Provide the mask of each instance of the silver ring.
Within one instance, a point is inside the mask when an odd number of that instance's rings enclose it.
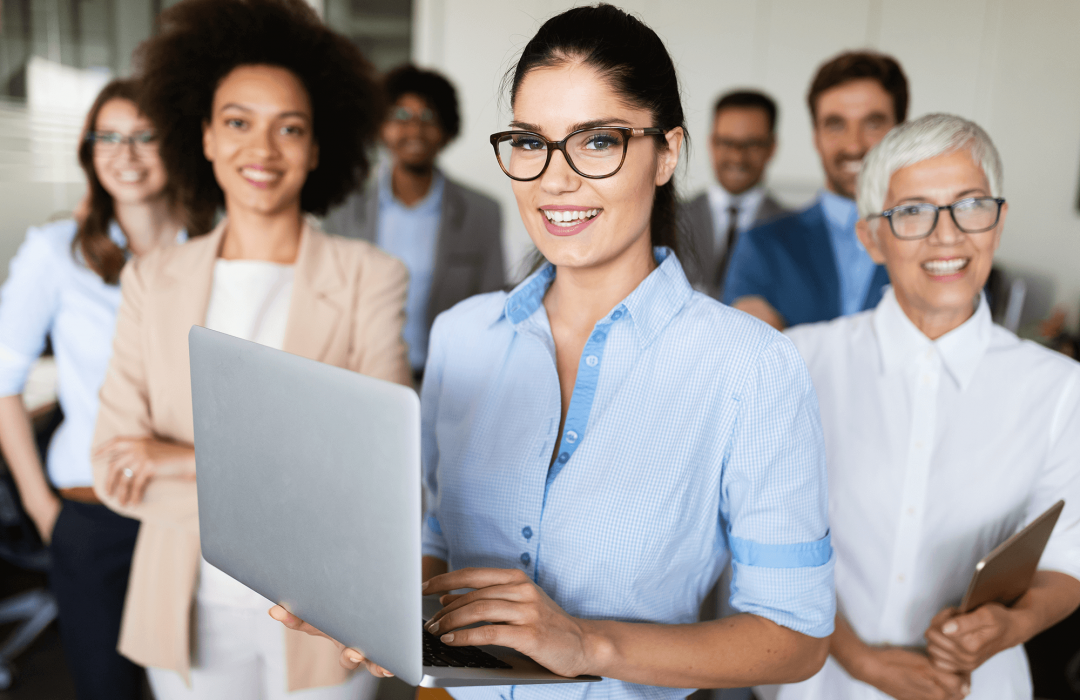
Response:
[[[133,470],[130,468],[125,468],[122,472],[125,478],[129,479],[133,478],[134,474]]]

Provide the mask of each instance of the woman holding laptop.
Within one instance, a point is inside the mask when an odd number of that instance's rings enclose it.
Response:
[[[157,699],[275,699],[304,688],[307,700],[355,699],[369,679],[359,676],[351,684],[331,643],[282,629],[265,615],[267,601],[200,558],[187,334],[195,324],[383,379],[412,384],[402,332],[407,282],[405,266],[366,243],[324,235],[305,218],[343,199],[369,170],[366,153],[382,116],[380,94],[368,63],[348,39],[330,32],[303,0],[184,0],[161,14],[161,30],[143,49],[145,109],[159,125],[161,156],[193,211],[213,211],[223,204],[225,216],[213,231],[197,241],[150,255],[125,268],[113,358],[104,384],[95,438],[94,484],[101,499],[117,512],[141,520],[120,639],[120,653],[146,666]]]
[[[993,323],[983,290],[1007,215],[999,155],[985,130],[960,117],[937,113],[898,126],[866,156],[858,184],[858,235],[874,261],[887,267],[892,286],[876,309],[826,323],[795,328],[788,332],[805,359],[819,393],[829,461],[830,519],[837,560],[838,615],[827,664],[813,679],[780,690],[780,698],[1001,698],[1032,697],[1031,678],[1022,643],[1074,611],[1080,599],[1080,364],[1018,337]],[[991,602],[961,616],[956,611],[979,559],[1061,498],[1066,502],[1029,591],[1009,608]]]
[[[526,47],[511,80],[511,129],[491,136],[498,162],[510,179],[526,229],[547,262],[512,291],[472,297],[439,316],[434,325],[422,393],[424,476],[427,494],[423,549],[426,594],[475,588],[464,596],[449,595],[428,629],[452,646],[495,644],[515,648],[561,675],[594,674],[607,680],[588,685],[453,688],[457,698],[684,697],[694,688],[799,680],[815,673],[824,659],[834,614],[823,444],[813,388],[792,344],[768,326],[692,290],[677,256],[674,177],[685,135],[677,75],[668,52],[653,30],[615,7],[602,5],[569,10],[547,21]],[[699,605],[730,558],[733,562],[733,607],[741,613],[723,620],[697,623]],[[280,607],[271,613],[292,628],[318,633]],[[356,649],[341,649],[343,666],[367,663]],[[480,620],[499,624],[465,629]]]

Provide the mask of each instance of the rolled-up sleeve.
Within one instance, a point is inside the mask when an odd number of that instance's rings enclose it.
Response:
[[[1069,380],[1063,383],[1063,390],[1058,400],[1050,430],[1050,444],[1049,457],[1035,485],[1028,507],[1027,521],[1032,520],[1060,499],[1065,499],[1065,505],[1040,561],[1039,569],[1062,572],[1080,580],[1080,370],[1073,369]]]
[[[738,394],[739,414],[725,462],[722,482],[721,517],[726,527],[733,568],[730,605],[738,611],[758,615],[796,631],[819,638],[832,634],[835,611],[834,562],[827,522],[828,497],[824,441],[816,397],[807,369],[789,339],[777,335],[760,355],[755,369]]]
[[[422,462],[425,510],[422,531],[422,556],[431,556],[448,561],[448,547],[438,516],[438,500],[439,496],[437,471],[439,459],[438,436],[435,430],[445,357],[445,346],[444,339],[445,325],[437,318],[431,330],[428,355],[421,392],[422,448]]]
[[[43,350],[55,316],[59,299],[58,278],[55,262],[55,243],[49,239],[47,230],[31,228],[10,265],[8,278],[0,290],[0,396],[9,396],[21,394],[32,366]]]

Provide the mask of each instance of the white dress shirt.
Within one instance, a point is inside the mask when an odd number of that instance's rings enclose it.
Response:
[[[732,195],[717,183],[712,182],[707,189],[708,200],[713,220],[714,242],[714,252],[718,259],[723,254],[727,241],[727,233],[730,222],[729,209],[733,206],[738,206],[737,230],[740,234],[754,227],[758,211],[765,196],[765,189],[763,185],[756,186],[739,195]]]
[[[863,642],[924,647],[924,633],[932,617],[943,608],[959,604],[979,559],[1062,497],[1067,502],[1039,566],[1080,578],[1080,364],[995,326],[984,299],[971,319],[933,342],[906,317],[890,288],[876,310],[787,331],[809,367],[819,398],[828,461],[831,530],[836,556],[837,605]],[[992,657],[972,675],[971,698],[1030,698],[1033,690],[1022,645]],[[884,694],[849,677],[831,656],[822,671],[805,683],[782,687],[779,698],[886,698]]]
[[[283,346],[293,283],[293,266],[255,260],[228,260],[218,259],[215,263],[211,295],[207,310],[205,326],[210,329],[279,349]],[[196,595],[200,603],[229,607],[269,609],[274,604],[210,564],[201,558],[199,587]]]

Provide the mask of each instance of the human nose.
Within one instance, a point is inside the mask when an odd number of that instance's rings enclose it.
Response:
[[[580,177],[570,165],[565,152],[558,150],[551,157],[545,170],[540,179],[540,184],[543,191],[550,194],[560,194],[576,190],[580,183]]]
[[[937,223],[930,235],[930,242],[935,245],[946,246],[956,245],[966,234],[958,228],[952,216],[951,210],[939,210]]]
[[[251,148],[261,155],[271,156],[277,153],[277,143],[274,129],[268,125],[257,126],[251,130],[251,138],[249,145]]]

